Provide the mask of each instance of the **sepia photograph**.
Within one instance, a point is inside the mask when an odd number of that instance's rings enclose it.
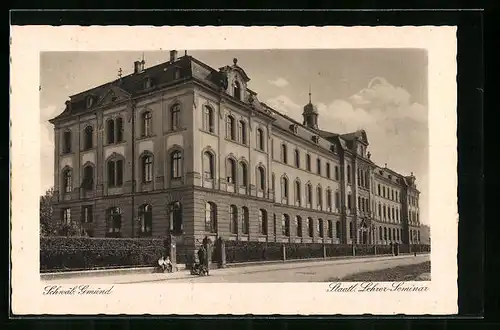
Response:
[[[436,69],[438,32],[430,31],[427,40],[415,31],[417,42],[388,43],[384,37],[390,30],[321,30],[325,38],[345,37],[335,48],[320,43],[293,47],[288,37],[285,46],[273,47],[270,41],[285,34],[272,29],[267,43],[258,37],[258,29],[244,28],[239,32],[216,28],[212,45],[197,46],[210,29],[200,28],[190,42],[172,42],[169,48],[141,46],[137,34],[130,34],[132,47],[90,46],[99,40],[99,29],[89,27],[86,48],[71,38],[70,47],[45,47],[38,52],[38,97],[39,111],[33,111],[34,128],[21,133],[35,138],[39,164],[30,180],[30,194],[38,199],[37,221],[31,218],[29,239],[39,242],[30,246],[31,270],[16,278],[18,287],[30,277],[39,292],[37,309],[57,313],[96,313],[106,306],[106,313],[165,313],[159,308],[167,303],[170,313],[228,312],[231,305],[236,313],[310,313],[315,301],[331,313],[355,314],[388,310],[392,313],[427,311],[440,313],[431,303],[456,290],[456,150],[455,121],[437,122],[456,108],[435,101],[435,96],[453,100],[453,91],[447,95],[436,76],[455,78],[453,68],[447,76]],[[153,307],[163,294],[190,295],[174,306],[167,301]],[[363,41],[377,31],[380,41],[369,44],[347,38],[356,31]],[[369,310],[355,307],[363,296],[386,304],[371,303]],[[204,308],[193,307],[192,299],[199,294],[208,297]],[[398,305],[403,295],[413,295],[419,303]],[[244,47],[229,40],[240,40],[246,34],[251,42]],[[114,46],[127,34],[115,32]],[[12,229],[19,236],[27,225]],[[76,308],[77,301],[84,301],[86,308]],[[134,301],[122,298],[132,291]],[[173,27],[166,29],[168,35],[176,35]],[[453,52],[440,52],[445,60]],[[441,311],[456,308],[453,302]],[[304,34],[309,28],[296,28]],[[291,292],[304,292],[292,298]]]

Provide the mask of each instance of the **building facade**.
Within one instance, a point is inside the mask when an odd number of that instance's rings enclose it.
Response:
[[[56,220],[66,223],[76,222],[84,235],[99,237],[141,237],[175,235],[178,246],[190,251],[205,237],[244,241],[340,244],[361,244],[420,243],[419,196],[414,175],[405,176],[371,162],[367,134],[362,130],[347,134],[338,134],[320,129],[318,111],[311,101],[304,107],[302,123],[297,122],[259,101],[256,93],[246,86],[250,79],[234,58],[233,63],[217,70],[186,54],[180,57],[172,50],[169,61],[147,69],[144,62],[134,62],[134,73],[111,82],[70,97],[63,112],[50,121],[55,127],[55,160],[54,183],[57,199],[54,212]]]

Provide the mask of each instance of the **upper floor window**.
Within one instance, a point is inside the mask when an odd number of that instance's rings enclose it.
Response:
[[[234,159],[230,158],[228,158],[227,163],[226,173],[227,175],[227,182],[233,184],[235,184],[236,176],[236,170],[237,172],[236,166],[236,162]]]
[[[266,182],[265,171],[263,167],[259,166],[257,169],[257,177],[258,189],[263,191],[265,190]]]
[[[340,207],[340,194],[337,190],[335,193],[335,207],[338,208]]]
[[[205,130],[211,133],[215,133],[215,126],[214,113],[213,109],[209,106],[204,106],[203,119],[204,130]]]
[[[151,79],[149,77],[145,77],[143,83],[144,89],[147,89],[151,87]]]
[[[120,117],[119,116],[116,120],[116,142],[118,143],[123,141],[123,119]]]
[[[290,236],[290,219],[288,214],[283,214],[282,219],[282,235],[287,237]]]
[[[281,161],[285,164],[287,164],[287,146],[283,143],[281,146]]]
[[[205,151],[203,155],[203,161],[204,175],[205,179],[214,179],[214,178],[215,170],[214,172],[215,166],[214,155],[210,152],[209,151]]]
[[[334,169],[335,173],[335,180],[336,180],[338,181],[340,177],[339,172],[339,167],[337,166],[335,166],[335,171]]]
[[[300,168],[300,153],[298,149],[295,149],[294,153],[295,157],[294,156],[295,160],[295,166],[298,168]]]
[[[110,119],[109,118],[106,122],[106,127],[107,143],[110,144],[114,143],[115,141],[115,124],[114,120]]]
[[[249,210],[248,208],[244,206],[242,209],[242,233],[248,235],[249,233]]]
[[[152,113],[149,111],[147,111],[143,113],[142,118],[142,136],[150,136],[152,132]]]
[[[347,209],[351,210],[352,208],[352,195],[350,194],[348,194],[347,199]]]
[[[331,177],[331,172],[330,163],[327,162],[326,165],[326,175],[329,180]]]
[[[265,144],[264,133],[262,129],[260,128],[258,128],[257,131],[257,148],[262,151],[265,149]]]
[[[237,81],[235,81],[234,84],[234,97],[239,100],[241,100],[241,87],[239,82]]]
[[[178,179],[182,177],[182,152],[178,150],[176,150],[171,153],[171,179]]]
[[[85,127],[84,132],[84,150],[87,150],[92,148],[93,146],[93,127],[90,125],[89,125]]]
[[[299,180],[297,179],[295,182],[295,200],[298,205],[302,204],[301,203],[301,184]]]
[[[239,138],[240,143],[245,144],[247,143],[246,139],[247,133],[246,129],[246,125],[245,121],[241,120],[240,120],[238,124],[238,128]]]
[[[377,187],[378,195],[381,196],[381,189],[380,184],[377,184]]]
[[[312,205],[313,200],[312,191],[312,186],[309,182],[306,186],[306,196],[307,202],[309,205],[310,208]]]
[[[170,110],[171,121],[170,125],[171,123],[170,129],[172,130],[176,130],[180,128],[180,104],[176,104],[172,106]]]
[[[368,188],[370,187],[369,176],[369,174],[367,170],[365,173],[365,187]]]
[[[92,165],[88,165],[84,167],[83,172],[82,188],[85,190],[92,190],[93,186],[94,176],[94,169]]]
[[[288,199],[289,194],[288,193],[288,179],[286,177],[282,177],[281,183],[282,185],[282,197]]]
[[[231,140],[236,140],[236,135],[235,120],[233,116],[229,115],[226,118],[226,138],[230,139]]]
[[[120,160],[112,160],[108,161],[107,166],[107,174],[108,186],[112,187],[117,186],[117,187],[122,186],[123,182],[123,160],[119,159]]]
[[[317,161],[317,174],[320,175],[321,175],[321,160],[318,156]]]
[[[350,184],[351,184],[351,166],[349,165],[347,165],[347,183]]]
[[[239,167],[239,182],[240,186],[245,187],[249,186],[248,185],[248,175],[247,166],[245,162],[240,162]]]
[[[382,194],[385,199],[386,196],[386,190],[384,185],[382,188]]]
[[[63,132],[63,153],[71,153],[72,151],[72,135],[71,131],[67,130]]]
[[[153,178],[153,156],[149,155],[144,155],[142,158],[142,178],[144,183],[148,183],[152,182]]]
[[[327,201],[327,207],[330,208],[332,207],[332,193],[331,189],[327,189],[326,197]]]
[[[311,156],[308,154],[306,154],[306,169],[307,171],[311,171]]]
[[[322,190],[321,186],[318,186],[317,189],[317,205],[318,207],[322,207],[323,203],[322,204],[323,200],[322,195]]]
[[[72,190],[72,171],[71,169],[67,169],[63,171],[63,191],[66,193],[70,193]]]
[[[217,232],[217,207],[215,203],[211,202],[206,202],[205,207],[205,230],[206,232],[215,233]]]

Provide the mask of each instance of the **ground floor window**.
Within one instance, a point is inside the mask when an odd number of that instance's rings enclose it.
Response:
[[[117,237],[121,236],[122,218],[122,212],[121,208],[117,207],[112,207],[107,210],[106,222],[107,224],[106,236],[109,237]]]

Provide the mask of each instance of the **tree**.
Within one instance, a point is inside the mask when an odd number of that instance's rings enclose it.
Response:
[[[57,225],[52,221],[53,209],[53,203],[55,198],[53,186],[52,188],[48,189],[43,196],[40,196],[40,236],[52,236],[57,234]]]

